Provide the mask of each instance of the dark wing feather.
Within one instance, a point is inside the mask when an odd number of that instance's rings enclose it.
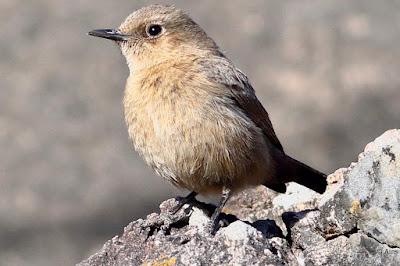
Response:
[[[199,64],[208,77],[214,81],[225,85],[232,93],[232,97],[245,114],[258,126],[275,147],[283,152],[283,148],[275,133],[267,112],[257,98],[254,90],[248,80],[247,76],[238,69],[225,57],[220,56],[216,56],[212,58],[201,58]]]

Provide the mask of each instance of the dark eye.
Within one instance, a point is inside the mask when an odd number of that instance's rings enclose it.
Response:
[[[151,25],[148,29],[147,31],[148,35],[153,37],[159,35],[162,31],[162,27],[159,25]]]

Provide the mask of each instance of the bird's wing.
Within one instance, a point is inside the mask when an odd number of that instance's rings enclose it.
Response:
[[[254,90],[248,80],[247,76],[234,66],[227,58],[220,56],[216,56],[212,58],[202,58],[199,64],[206,75],[210,79],[221,84],[224,84],[231,92],[232,98],[248,117],[260,128],[261,128],[264,134],[272,143],[276,147],[283,152],[283,148],[275,133],[267,112],[257,98]]]

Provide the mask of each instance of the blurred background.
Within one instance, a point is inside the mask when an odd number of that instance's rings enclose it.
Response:
[[[187,11],[192,17],[219,45],[239,68],[248,75],[261,101],[268,111],[277,133],[288,154],[326,173],[330,173],[355,161],[365,145],[388,129],[400,127],[400,4],[395,1],[338,0],[316,1],[267,1],[263,0],[243,1],[236,0],[222,1],[82,1],[60,0],[12,1],[0,0],[0,213],[0,265],[72,265],[84,259],[99,249],[105,241],[120,233],[129,222],[157,210],[160,201],[188,192],[176,190],[152,172],[138,156],[130,143],[123,117],[122,96],[128,69],[117,47],[112,42],[87,36],[87,32],[92,29],[117,27],[130,12],[151,3],[173,4]]]

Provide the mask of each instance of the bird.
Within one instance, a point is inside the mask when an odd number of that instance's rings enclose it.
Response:
[[[247,188],[262,185],[281,193],[286,191],[285,183],[293,181],[305,186],[319,193],[323,193],[327,187],[326,175],[294,159],[285,153],[281,144],[277,137],[268,114],[258,99],[248,77],[223,53],[212,38],[182,10],[173,6],[161,5],[150,5],[133,12],[115,29],[101,29],[89,31],[88,35],[112,40],[118,45],[126,60],[129,70],[123,100],[125,118],[129,135],[135,149],[149,166],[159,175],[175,186],[191,191],[188,196],[178,203],[170,212],[175,213],[185,204],[199,195],[221,195],[221,199],[211,217],[210,227],[211,233],[216,234],[220,213],[231,195]]]

